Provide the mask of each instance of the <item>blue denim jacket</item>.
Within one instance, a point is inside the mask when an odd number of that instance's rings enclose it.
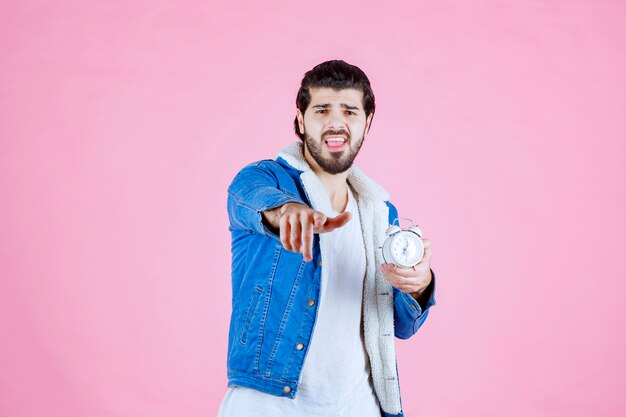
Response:
[[[284,249],[277,234],[265,224],[261,213],[294,201],[317,209],[328,199],[321,184],[304,159],[299,141],[282,151],[276,160],[263,160],[247,165],[235,177],[229,187],[227,204],[232,242],[232,310],[229,332],[227,365],[229,386],[245,386],[273,395],[293,398],[297,395],[302,368],[314,330],[323,269],[323,235],[315,234],[312,248],[313,260],[306,263],[301,255]],[[364,287],[364,322],[366,346],[372,368],[374,387],[385,416],[402,416],[398,377],[392,333],[400,339],[407,339],[416,333],[428,315],[428,309],[436,303],[434,296],[435,283],[434,274],[424,306],[417,303],[411,296],[392,287],[380,276],[379,253],[385,227],[398,217],[397,209],[389,202],[384,190],[353,166],[348,179],[356,194],[363,223],[364,239],[370,242],[371,252],[378,261],[370,263]],[[372,231],[367,213],[382,213],[386,214],[378,229]]]

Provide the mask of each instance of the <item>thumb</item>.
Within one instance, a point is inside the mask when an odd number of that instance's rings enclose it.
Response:
[[[340,214],[333,218],[328,218],[325,224],[324,223],[324,228],[323,232],[328,232],[340,227],[344,226],[351,218],[351,213],[346,211]]]

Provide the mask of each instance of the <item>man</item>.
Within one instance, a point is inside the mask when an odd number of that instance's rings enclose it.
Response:
[[[300,140],[280,152],[275,160],[262,160],[246,166],[235,177],[228,190],[228,212],[232,237],[232,306],[227,361],[229,389],[220,407],[219,417],[307,416],[358,417],[403,416],[393,336],[403,339],[411,337],[420,327],[434,304],[434,274],[430,268],[431,251],[429,239],[425,239],[425,256],[414,268],[401,268],[383,263],[381,249],[387,227],[398,215],[385,190],[352,165],[370,128],[375,108],[374,96],[368,78],[359,68],[340,60],[321,63],[305,74],[296,100],[297,112],[294,127]]]

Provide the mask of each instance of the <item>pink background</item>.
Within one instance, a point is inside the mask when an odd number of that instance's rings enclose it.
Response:
[[[360,1],[280,2],[150,1],[146,2],[14,1],[0,7],[0,417],[214,416],[226,388],[226,349],[230,302],[230,245],[225,204],[227,184],[244,163],[272,156],[297,138],[292,131],[296,91],[305,72],[326,59],[340,58],[361,67],[371,79],[379,108],[357,165],[389,190],[402,215],[414,218],[433,242],[433,267],[438,275],[438,303],[422,330],[412,339],[396,343],[406,417],[626,416],[625,256],[626,142],[626,4],[615,1],[425,1],[367,5]]]

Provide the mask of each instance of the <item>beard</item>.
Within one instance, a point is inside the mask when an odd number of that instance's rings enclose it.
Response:
[[[305,145],[311,155],[318,165],[326,172],[330,174],[336,174],[343,173],[351,167],[363,143],[363,138],[353,146],[350,134],[344,131],[329,131],[324,134],[319,142],[307,134],[306,129],[304,129]],[[341,152],[328,152],[331,154],[325,157],[324,138],[331,135],[337,135],[342,134],[346,136],[346,144],[344,148]]]

